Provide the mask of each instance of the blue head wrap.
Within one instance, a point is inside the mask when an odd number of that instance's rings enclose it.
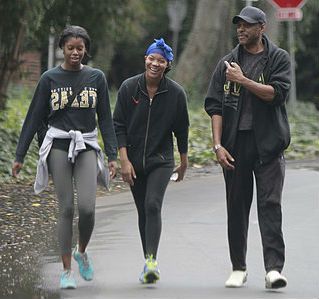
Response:
[[[161,39],[154,39],[154,43],[151,44],[148,48],[146,52],[146,55],[149,55],[153,53],[157,53],[161,55],[169,62],[173,61],[174,56],[173,53],[172,48],[166,44],[163,38],[159,38]]]

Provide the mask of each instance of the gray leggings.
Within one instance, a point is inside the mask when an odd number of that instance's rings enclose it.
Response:
[[[48,159],[49,170],[52,177],[59,204],[58,233],[58,237],[61,255],[70,254],[72,250],[72,228],[74,212],[74,182],[77,193],[77,199],[79,215],[78,230],[79,228],[79,243],[85,246],[88,244],[94,227],[95,213],[95,206],[97,182],[97,156],[94,150],[82,152],[78,155],[74,164],[68,161],[68,152],[57,149],[51,149]]]

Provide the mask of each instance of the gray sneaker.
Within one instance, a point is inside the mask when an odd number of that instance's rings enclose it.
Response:
[[[78,262],[80,275],[81,275],[84,280],[89,281],[93,279],[94,271],[92,262],[87,253],[88,252],[80,253],[78,250],[78,246],[76,246],[72,254],[75,260]]]
[[[76,282],[74,276],[73,271],[69,270],[66,270],[62,272],[60,279],[60,288],[63,289],[75,289],[76,287]]]

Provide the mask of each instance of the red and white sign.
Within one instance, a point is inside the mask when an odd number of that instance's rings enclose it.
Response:
[[[269,0],[277,9],[276,15],[279,20],[284,21],[299,21],[301,20],[303,15],[301,9],[301,8],[307,0]]]
[[[270,2],[279,8],[301,8],[301,6],[307,1],[305,0],[270,0]]]
[[[277,10],[276,15],[277,19],[281,21],[298,21],[302,20],[303,14],[300,8],[282,8]]]

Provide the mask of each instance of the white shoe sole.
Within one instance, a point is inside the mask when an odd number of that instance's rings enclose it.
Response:
[[[266,275],[265,280],[265,285],[266,289],[276,289],[283,288],[287,286],[287,279],[278,272],[276,271],[271,271]]]
[[[272,282],[268,281],[267,280],[265,286],[266,288],[267,289],[276,289],[283,288],[287,286],[287,281],[284,279],[279,278],[279,279],[276,280]]]

